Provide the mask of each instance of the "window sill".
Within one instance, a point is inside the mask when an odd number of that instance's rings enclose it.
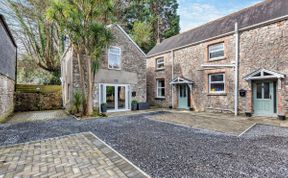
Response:
[[[121,69],[108,68],[108,70],[122,71],[121,70]]]
[[[228,59],[225,57],[218,57],[220,58],[216,58],[208,59],[208,62],[211,62],[223,60]]]
[[[165,100],[165,97],[156,97],[155,100]]]
[[[208,93],[207,96],[227,96],[227,93]]]
[[[164,68],[162,69],[158,69],[154,70],[157,72],[160,71],[164,71],[166,69]]]

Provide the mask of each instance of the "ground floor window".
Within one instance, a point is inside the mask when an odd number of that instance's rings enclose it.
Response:
[[[164,98],[165,96],[165,80],[163,79],[158,79],[156,80],[157,86],[157,98]]]
[[[225,91],[225,75],[224,73],[221,73],[217,74],[210,74],[209,77],[209,93],[224,93]]]

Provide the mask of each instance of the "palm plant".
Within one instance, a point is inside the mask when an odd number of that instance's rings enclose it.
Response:
[[[103,4],[112,2],[104,0],[81,0],[83,1],[75,0],[54,0],[51,5],[47,12],[47,18],[51,21],[57,23],[62,31],[68,36],[72,46],[77,56],[78,63],[80,75],[80,84],[82,89],[83,97],[85,101],[84,108],[84,115],[91,115],[93,111],[92,102],[92,94],[94,82],[95,75],[99,67],[103,52],[106,47],[112,39],[112,35],[110,31],[106,28],[104,23],[106,23],[110,13],[108,14],[110,7],[114,7],[108,4],[109,8]],[[84,76],[83,65],[87,70],[87,76]],[[85,90],[84,81],[87,81],[87,90]]]

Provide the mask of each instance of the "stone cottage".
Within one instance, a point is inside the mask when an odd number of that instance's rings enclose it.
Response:
[[[17,46],[11,33],[5,21],[4,16],[0,14],[0,121],[5,118],[14,111],[14,92],[16,76],[16,72],[17,52]]]
[[[147,55],[147,90],[148,102],[166,107],[203,111],[232,112],[236,114],[243,113],[265,116],[287,115],[288,108],[288,0],[267,0],[255,5],[185,32],[167,39],[153,48]]]
[[[113,32],[114,39],[110,46],[108,46],[98,72],[97,73],[95,79],[95,84],[93,93],[93,106],[97,108],[103,103],[107,103],[108,112],[123,111],[131,110],[131,100],[136,100],[139,102],[146,102],[146,55],[139,47],[119,25],[111,25],[107,27]],[[63,102],[65,107],[69,107],[69,105],[73,100],[73,93],[79,89],[79,73],[77,59],[71,48],[65,55],[62,60],[62,78]]]

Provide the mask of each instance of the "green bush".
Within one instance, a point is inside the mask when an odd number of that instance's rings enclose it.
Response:
[[[82,93],[80,91],[76,91],[75,93],[74,91],[73,98],[73,104],[76,110],[76,113],[80,113],[81,109],[80,111],[83,101]]]
[[[138,101],[136,100],[132,100],[131,104],[133,105],[137,105],[138,103]]]

